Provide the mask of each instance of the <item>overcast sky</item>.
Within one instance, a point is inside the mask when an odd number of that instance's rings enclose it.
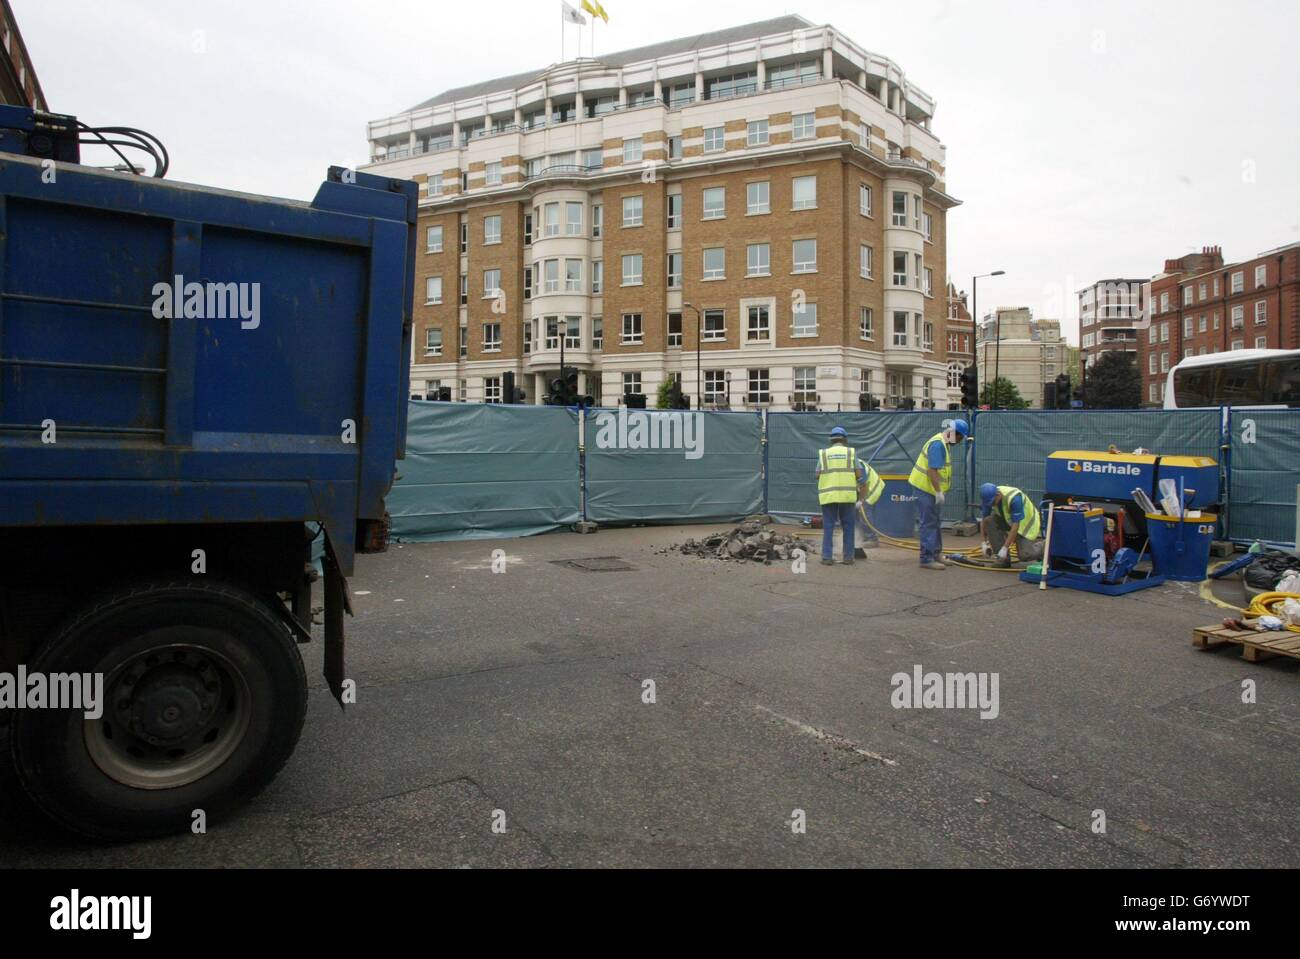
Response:
[[[964,202],[949,214],[949,273],[966,290],[973,274],[1005,269],[1007,277],[982,281],[980,307],[1028,305],[1041,317],[1066,319],[1067,334],[1077,343],[1074,290],[1100,278],[1151,276],[1170,257],[1218,243],[1230,261],[1300,240],[1300,5],[1293,0],[1108,0],[1068,3],[1057,0],[962,0],[709,4],[693,0],[604,0],[612,23],[596,26],[596,55],[793,12],[836,27],[859,44],[896,61],[939,104],[932,129],[948,147],[948,191]],[[469,4],[418,0],[10,0],[51,108],[97,125],[136,125],[161,136],[172,154],[171,178],[308,200],[330,164],[356,165],[366,159],[365,122],[396,113],[446,88],[547,65],[560,60],[560,0],[482,0]],[[570,26],[565,54],[574,57],[577,29]]]

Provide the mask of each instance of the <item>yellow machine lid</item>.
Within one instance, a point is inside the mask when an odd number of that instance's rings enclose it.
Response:
[[[1204,524],[1209,524],[1216,523],[1218,519],[1216,514],[1203,514],[1197,517],[1182,517],[1181,521],[1185,523]],[[1180,518],[1175,517],[1164,514],[1158,514],[1148,513],[1145,515],[1148,520],[1162,521],[1170,523],[1180,522]]]
[[[1083,459],[1104,462],[1144,465],[1153,465],[1158,459],[1163,466],[1190,468],[1216,467],[1218,462],[1210,457],[1197,456],[1119,453],[1111,453],[1104,451],[1090,451],[1070,450],[1051,453],[1048,459]]]

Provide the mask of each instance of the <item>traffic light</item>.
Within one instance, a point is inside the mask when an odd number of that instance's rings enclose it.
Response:
[[[978,391],[978,370],[976,366],[970,365],[961,373],[960,380],[963,407],[967,409],[975,409],[979,406]]]
[[[544,400],[545,405],[562,406],[592,405],[590,397],[578,395],[578,372],[570,368],[566,367],[559,376],[549,381],[549,391]]]
[[[507,404],[527,404],[527,397],[523,390],[516,386],[515,375],[513,371],[506,371],[502,379],[502,403]]]
[[[1057,385],[1056,381],[1049,381],[1043,384],[1043,409],[1058,409]]]
[[[1071,387],[1071,379],[1069,375],[1064,373],[1057,376],[1055,383],[1056,405],[1059,409],[1070,409]]]
[[[1085,389],[1082,385],[1073,389],[1072,398],[1073,402],[1071,405],[1081,409],[1086,408],[1086,398]]]

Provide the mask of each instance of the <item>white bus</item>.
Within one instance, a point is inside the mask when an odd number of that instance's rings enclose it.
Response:
[[[1169,370],[1164,397],[1164,408],[1169,409],[1221,406],[1300,407],[1300,350],[1247,349],[1188,357]]]

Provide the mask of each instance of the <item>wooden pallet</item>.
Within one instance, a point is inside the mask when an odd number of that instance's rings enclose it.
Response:
[[[1248,630],[1237,630],[1218,625],[1198,628],[1193,631],[1193,646],[1204,649],[1218,648],[1230,644],[1242,645],[1244,659],[1249,662],[1256,662],[1276,656],[1287,656],[1300,659],[1300,633],[1288,631],[1276,632],[1259,632]]]

